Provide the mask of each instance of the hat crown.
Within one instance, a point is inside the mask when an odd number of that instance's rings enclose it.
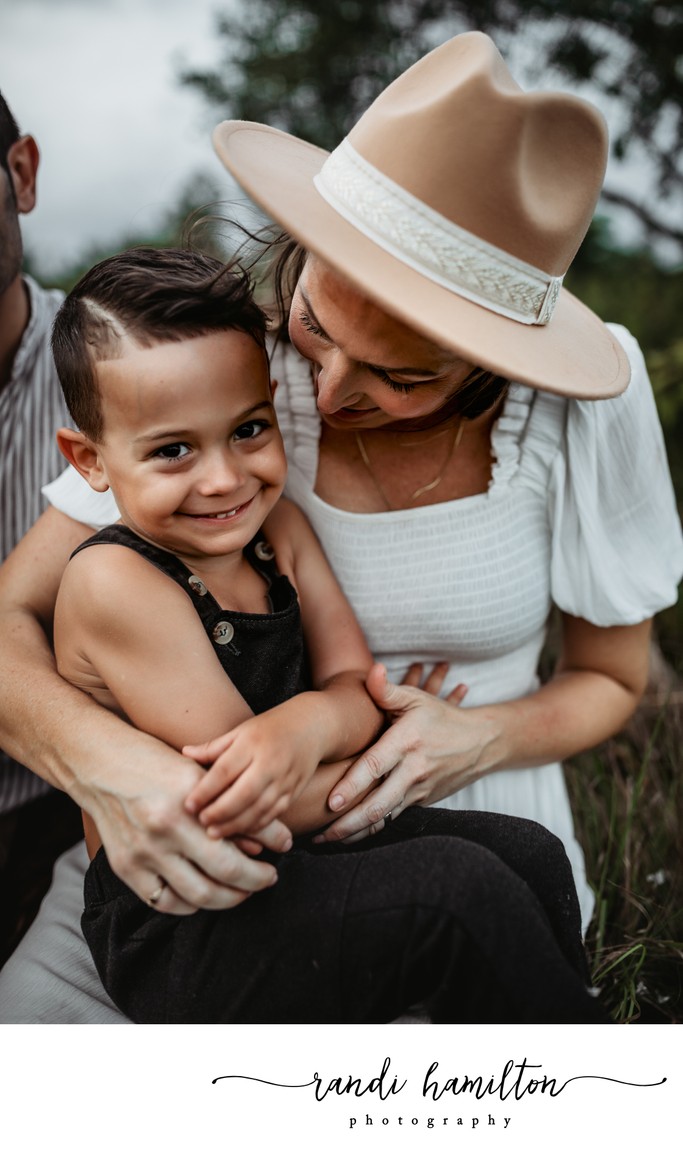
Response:
[[[435,212],[484,241],[556,277],[565,274],[589,226],[603,181],[607,157],[607,132],[603,118],[594,107],[576,96],[560,93],[526,93],[517,85],[493,42],[483,33],[473,32],[460,35],[425,56],[384,90],[349,133],[348,141],[369,164]]]

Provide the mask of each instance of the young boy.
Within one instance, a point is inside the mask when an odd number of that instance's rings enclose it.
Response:
[[[208,833],[225,835],[260,829],[287,809],[294,830],[312,830],[324,821],[324,800],[333,782],[328,772],[300,822],[291,806],[323,761],[332,762],[361,751],[378,731],[380,717],[363,686],[372,656],[309,525],[295,506],[280,498],[287,472],[284,451],[275,416],[264,340],[266,320],[252,299],[248,283],[207,258],[187,251],[136,251],[116,256],[93,269],[70,295],[55,323],[53,347],[67,402],[80,430],[62,429],[57,436],[63,454],[97,492],[112,487],[123,525],[100,532],[74,557],[65,574],[55,615],[55,646],[60,674],[102,703],[178,749],[232,731],[231,746],[208,772],[200,793],[223,822]],[[99,844],[89,821],[88,839],[91,855]]]
[[[325,800],[349,756],[360,751],[376,734],[381,720],[363,686],[372,661],[357,624],[302,514],[280,497],[285,477],[284,453],[275,419],[264,343],[265,321],[245,282],[206,257],[178,251],[132,251],[103,262],[81,279],[56,317],[53,344],[58,371],[77,430],[59,432],[60,449],[97,492],[112,487],[121,521],[80,546],[66,570],[55,612],[55,646],[60,673],[105,706],[178,748],[225,734],[223,752],[187,800],[192,808],[217,813],[216,833],[234,836],[249,850],[252,836],[281,814],[294,833],[310,831],[330,819]],[[278,884],[230,910],[179,915],[164,912],[165,882],[143,903],[113,872],[90,824],[83,929],[103,984],[117,1005],[136,1022],[388,1022],[419,1001],[434,1021],[605,1021],[589,991],[570,864],[558,839],[533,823],[495,815],[410,808],[380,834],[356,844],[314,844],[306,836],[276,860]]]

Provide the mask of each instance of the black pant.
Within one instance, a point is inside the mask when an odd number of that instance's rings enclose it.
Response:
[[[77,842],[83,835],[81,812],[76,804],[63,792],[53,791],[0,816],[0,967],[7,960],[34,919],[51,882],[54,863],[62,853]]]
[[[411,808],[380,834],[355,845],[314,845],[299,841],[288,855],[276,857],[280,882],[231,910],[180,917],[157,913],[140,901],[112,872],[101,850],[87,873],[83,928],[105,988],[120,1008],[136,1022],[249,1023],[389,1022],[414,1005],[422,1003],[433,1022],[604,1022],[608,1020],[587,987],[588,976],[581,938],[578,904],[569,862],[559,840],[535,822],[492,814]]]

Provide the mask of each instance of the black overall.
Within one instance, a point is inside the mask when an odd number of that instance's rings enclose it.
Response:
[[[418,1003],[434,1022],[604,1022],[609,1020],[587,988],[588,977],[572,870],[560,840],[534,822],[496,814],[413,807],[380,833],[355,844],[315,844],[301,837],[286,855],[265,854],[278,870],[278,883],[232,909],[179,916],[158,913],[142,901],[113,873],[101,848],[86,874],[82,928],[106,991],[125,1014],[137,1023],[388,1023]],[[258,537],[244,553],[269,583],[272,615],[251,615],[223,610],[178,558],[143,541],[127,529],[115,525],[83,544],[117,543],[135,549],[188,591],[224,668],[255,712],[263,711],[307,687],[308,680],[297,598],[288,580],[279,574]]]

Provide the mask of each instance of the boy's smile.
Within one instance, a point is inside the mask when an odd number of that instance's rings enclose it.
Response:
[[[123,522],[143,537],[192,561],[240,552],[261,525],[281,494],[286,474],[284,450],[275,418],[266,355],[252,337],[231,329],[187,339],[141,347],[130,339],[124,340],[121,357],[96,364],[104,417],[103,440],[96,445],[101,487],[112,487]]]

